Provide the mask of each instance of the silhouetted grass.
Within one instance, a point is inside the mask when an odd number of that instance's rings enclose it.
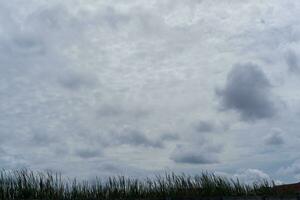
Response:
[[[250,185],[243,184],[237,179],[229,179],[224,177],[220,177],[210,173],[204,173],[194,176],[189,176],[184,174],[178,175],[171,173],[163,176],[159,175],[152,179],[148,178],[141,180],[130,178],[126,178],[123,176],[111,177],[104,181],[97,178],[96,181],[91,182],[83,181],[79,182],[75,180],[64,180],[59,174],[47,172],[43,173],[35,173],[29,170],[9,171],[2,170],[0,173],[0,199],[33,199],[78,200],[87,199],[91,200],[96,199],[131,199],[164,199],[168,198],[175,199],[185,198],[208,197],[235,196],[252,196],[263,195],[267,196],[280,195],[272,189],[274,184],[267,181],[264,181]]]

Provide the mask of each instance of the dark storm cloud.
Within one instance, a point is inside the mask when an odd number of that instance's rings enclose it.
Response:
[[[240,113],[243,120],[249,121],[259,119],[270,118],[274,116],[276,112],[275,106],[272,100],[271,90],[271,86],[267,78],[262,70],[257,65],[251,63],[239,64],[235,65],[228,75],[226,84],[224,89],[216,93],[222,98],[222,102],[224,109],[231,109],[235,110]]]
[[[299,60],[295,52],[291,50],[287,52],[285,58],[286,61],[289,68],[289,71],[292,72],[299,72]]]
[[[161,148],[163,147],[163,143],[162,142],[158,140],[154,140],[147,137],[146,135],[139,131],[134,129],[130,129],[128,128],[126,129],[120,133],[120,135],[116,138],[120,144],[126,144],[136,146],[143,146],[148,147]]]

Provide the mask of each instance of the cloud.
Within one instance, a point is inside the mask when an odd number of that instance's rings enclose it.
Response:
[[[50,143],[58,142],[59,140],[52,136],[48,133],[44,131],[43,131],[39,133],[33,133],[32,135],[32,139],[31,137],[30,143],[34,145],[45,146],[52,144]]]
[[[75,155],[79,156],[81,158],[86,159],[98,157],[102,155],[101,151],[93,149],[87,148],[85,149],[79,149],[75,151]]]
[[[195,126],[195,130],[200,133],[205,132],[212,132],[215,128],[215,124],[209,121],[199,121]]]
[[[197,145],[192,146],[192,145],[189,146],[177,145],[175,149],[170,156],[170,159],[174,161],[176,163],[197,164],[210,164],[219,163],[218,152],[219,154],[222,148],[221,146],[211,145],[207,145],[207,144],[204,146],[200,146],[202,145],[196,146]]]
[[[218,159],[213,156],[207,153],[193,152],[178,152],[178,153],[176,156],[175,154],[171,156],[171,159],[177,163],[181,163],[196,164],[207,164],[218,163]]]
[[[163,143],[161,141],[148,138],[147,136],[138,130],[126,127],[121,131],[115,139],[117,140],[119,144],[126,144],[136,146],[140,146],[157,148],[161,148],[163,147]]]
[[[71,90],[77,91],[80,89],[85,88],[83,89],[90,88],[91,88],[97,85],[97,78],[84,72],[77,72],[67,71],[60,75],[60,76],[58,79],[59,84],[65,88]]]
[[[9,46],[9,50],[12,54],[16,54],[25,56],[32,55],[37,55],[45,53],[45,48],[41,39],[37,36],[22,34],[23,35],[18,35],[14,38],[11,39],[11,43]]]
[[[108,6],[101,15],[100,18],[101,20],[102,18],[103,22],[113,29],[116,30],[117,30],[123,26],[129,23],[131,19],[131,16],[126,14],[121,13],[121,12],[116,10],[114,7],[110,6]]]
[[[8,170],[16,168],[21,168],[28,167],[28,163],[26,162],[22,156],[17,155],[13,153],[9,153],[8,151],[3,148],[0,148],[0,167],[3,169],[8,169]]]
[[[166,141],[175,141],[179,139],[179,136],[176,134],[168,133],[164,133],[166,134],[162,134],[160,137],[161,140]]]
[[[42,60],[45,56],[48,50],[46,45],[43,40],[38,34],[22,33],[12,33],[12,36],[8,37],[3,37],[0,41],[0,53],[1,51],[0,60],[0,68],[4,68],[5,66],[9,66],[14,69],[14,68],[18,67],[22,70],[29,70],[25,67],[34,67],[37,63],[41,63]],[[19,67],[24,67],[23,69]],[[32,64],[33,66],[28,65]]]
[[[280,174],[284,176],[291,176],[297,179],[299,179],[300,177],[300,160],[295,160],[290,166],[286,166],[279,168],[278,173],[279,174]]]
[[[262,171],[258,169],[246,169],[244,170],[240,170],[240,172],[235,173],[233,176],[234,179],[238,179],[242,182],[247,184],[251,184],[255,182],[260,182],[265,180],[270,181],[271,181],[271,179],[269,175]]]
[[[248,121],[270,118],[274,116],[276,112],[276,110],[271,91],[271,86],[267,78],[262,70],[257,65],[250,63],[243,64],[238,64],[234,66],[230,72],[227,77],[227,81],[224,89],[216,92],[221,97],[222,105],[225,110],[231,109],[236,111],[240,113],[243,120]]]
[[[124,118],[132,120],[138,120],[146,118],[149,114],[149,111],[141,106],[136,104],[137,105],[132,106],[129,101],[128,103],[119,102],[119,100],[115,100],[113,105],[111,102],[107,103],[103,102],[101,106],[97,109],[97,117],[102,118],[100,119],[107,118]]]
[[[265,137],[264,142],[267,145],[271,145],[276,146],[284,144],[285,140],[284,142],[284,138],[283,135],[281,131],[276,130],[272,132],[272,133]]]
[[[295,51],[290,50],[286,52],[285,58],[286,62],[289,68],[289,71],[295,73],[299,72],[299,66],[300,68],[299,63],[300,65],[298,57],[295,52]]]
[[[80,176],[100,174],[105,175],[108,170],[101,171],[101,166],[104,162],[112,163],[127,174],[128,170],[132,166],[131,174],[137,174],[140,169],[150,172],[154,169],[175,168],[181,171],[187,171],[201,163],[215,164],[202,167],[234,170],[251,162],[253,169],[262,162],[274,169],[273,162],[276,158],[280,164],[286,157],[281,155],[293,155],[300,150],[297,146],[280,152],[266,151],[267,156],[273,159],[261,159],[257,145],[270,127],[279,127],[286,131],[285,140],[297,136],[298,124],[293,111],[299,108],[297,80],[285,76],[287,66],[282,64],[282,49],[293,49],[292,54],[286,56],[286,61],[292,70],[298,68],[297,50],[292,47],[297,46],[299,31],[293,20],[298,16],[300,3],[291,2],[285,3],[274,2],[271,9],[269,4],[255,1],[232,3],[229,7],[226,3],[216,4],[206,1],[191,0],[186,2],[166,0],[149,3],[145,0],[128,2],[122,1],[51,1],[41,1],[29,0],[25,2],[12,0],[0,2],[0,114],[0,143],[6,154],[0,153],[1,167],[29,166],[32,170],[50,168],[69,174]],[[245,64],[233,68],[222,91],[218,93],[225,110],[233,110],[240,114],[242,120],[268,119],[278,113],[278,117],[250,126],[215,109],[215,85],[224,80],[230,67],[235,60],[257,62],[271,61],[265,69],[269,78],[256,66]],[[288,101],[288,109],[280,111],[276,105],[276,99],[272,92]],[[280,137],[270,137],[268,144],[280,144]],[[290,8],[285,7],[290,3],[296,4]],[[211,141],[222,143],[214,146]],[[284,85],[278,83],[278,79],[282,80]],[[184,146],[175,148],[177,143]],[[286,148],[290,145],[284,145],[280,148]],[[272,88],[271,83],[278,86]]]

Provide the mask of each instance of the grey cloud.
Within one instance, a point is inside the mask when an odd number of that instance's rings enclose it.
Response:
[[[64,74],[62,74],[58,80],[59,83],[65,88],[71,90],[75,90],[75,91],[82,88],[89,88],[93,87],[97,84],[97,80],[94,76],[83,73],[78,72],[74,72],[66,70]]]
[[[291,50],[289,50],[286,54],[285,59],[289,68],[289,71],[294,72],[299,72],[300,68],[299,69],[300,65],[299,67],[300,62],[299,64],[299,59],[295,52]]]
[[[42,38],[35,34],[19,33],[12,33],[12,37],[4,37],[0,39],[0,53],[1,51],[0,60],[0,67],[7,67],[12,68],[21,66],[25,68],[26,67],[32,67],[42,60],[38,60],[43,57],[47,51],[47,48],[44,43]],[[26,69],[21,69],[24,70]]]
[[[194,164],[224,162],[218,164],[217,168],[228,167],[228,159],[239,159],[238,154],[244,155],[253,146],[240,149],[234,144],[239,144],[239,135],[247,142],[249,137],[239,132],[241,124],[215,110],[212,94],[215,81],[222,79],[227,67],[221,65],[232,60],[259,59],[263,52],[271,57],[273,66],[268,68],[271,78],[276,81],[276,73],[281,73],[280,64],[274,57],[283,58],[276,48],[290,45],[280,32],[287,32],[292,21],[285,19],[286,10],[278,3],[271,4],[276,12],[264,12],[270,9],[267,4],[254,2],[244,7],[242,3],[225,6],[212,6],[207,1],[196,5],[194,0],[183,3],[179,0],[154,3],[143,1],[126,2],[122,1],[109,2],[81,1],[75,4],[70,1],[29,1],[24,2],[12,0],[0,2],[0,70],[0,117],[1,147],[11,154],[7,155],[0,152],[1,167],[11,167],[28,165],[31,169],[52,168],[83,177],[88,174],[92,176],[98,173],[107,174],[107,170],[96,169],[102,164],[102,160],[111,161],[128,175],[130,165],[139,165],[140,169],[163,168],[170,158],[174,161],[172,167],[184,170],[178,163],[189,163]],[[240,113],[243,119],[250,120],[272,117],[276,110],[274,105],[264,106],[272,100],[270,84],[262,79],[257,70],[236,69],[228,79],[227,85],[220,95],[224,108],[234,110]],[[297,85],[287,81],[289,88],[278,86],[273,91],[288,94],[287,99],[291,100],[296,98],[293,92],[297,90]],[[231,124],[234,130],[225,132],[232,140],[226,140],[223,135],[201,133],[222,132],[221,121]],[[225,156],[221,158],[222,146],[212,146],[209,139],[230,143]],[[280,126],[287,126],[297,130],[292,124],[290,112],[295,106],[285,112],[290,118],[280,118]],[[186,147],[175,150],[171,157],[166,156],[176,142],[185,144]],[[265,19],[266,24],[254,23],[247,20],[260,13],[264,15],[254,18]],[[261,127],[254,127],[252,136],[254,145],[261,131]],[[233,167],[239,167],[249,161],[250,157],[244,157]],[[125,150],[131,152],[137,150],[141,160],[136,163],[136,155],[127,155]],[[289,65],[298,66],[294,51]],[[208,117],[214,120],[201,121],[195,127],[193,122]],[[108,148],[110,155],[101,154],[103,148]],[[289,13],[297,17],[297,12],[291,9]],[[124,131],[121,127],[128,126],[135,127]],[[250,8],[250,12],[244,12],[241,7]],[[252,163],[260,162],[259,158],[253,158]],[[253,40],[261,44],[255,46],[251,44]],[[136,175],[138,170],[132,169],[131,174]],[[212,8],[214,12],[201,12]],[[32,127],[36,128],[37,133],[32,133]],[[291,154],[298,149],[290,148]],[[267,43],[262,43],[262,34]],[[155,160],[157,165],[148,165]],[[271,154],[275,159],[280,156]],[[170,129],[170,134],[163,132]],[[85,158],[89,162],[81,162]],[[250,151],[257,152],[255,148]]]
[[[147,137],[146,135],[139,131],[134,129],[128,128],[126,128],[122,131],[121,131],[117,138],[116,138],[120,144],[127,144],[137,146],[141,146],[158,148],[162,148],[163,146],[162,142],[158,140],[154,140]]]
[[[116,173],[121,173],[119,172],[123,169],[118,166],[111,163],[105,163],[103,164],[102,164],[100,169],[107,171],[113,172]]]
[[[115,105],[111,105],[107,104],[106,106],[105,104],[103,105],[98,109],[97,114],[100,117],[116,117],[114,116],[122,115],[123,113],[123,108],[119,107],[121,106]]]
[[[203,132],[210,132],[214,130],[215,128],[215,124],[209,121],[199,121],[195,126],[195,130],[198,132],[202,133]]]
[[[181,163],[196,164],[209,164],[218,163],[218,159],[215,156],[208,153],[194,152],[178,152],[177,154],[173,154],[170,158],[177,163]]]
[[[188,146],[177,145],[177,146],[170,156],[170,159],[177,163],[198,164],[210,164],[219,163],[218,152],[219,154],[222,148],[218,148],[214,145],[205,144],[207,145],[202,145],[196,146],[192,145]]]
[[[103,103],[98,109],[96,113],[97,113],[97,117],[102,118],[106,118],[123,117],[127,119],[133,119],[135,120],[142,119],[148,116],[150,112],[140,106],[137,105],[133,106],[128,102],[127,104],[118,102],[116,100],[115,104],[109,103]]]
[[[264,140],[265,144],[268,145],[275,145],[275,146],[284,144],[285,140],[284,142],[284,138],[283,136],[280,132],[274,131],[273,133],[267,136]]]
[[[3,169],[10,169],[21,168],[28,167],[28,163],[26,162],[22,156],[11,153],[10,153],[6,150],[2,148],[0,148],[0,167]]]
[[[102,21],[107,24],[112,28],[116,30],[117,29],[121,26],[128,23],[130,21],[131,17],[130,15],[124,14],[118,11],[113,7],[107,7],[100,17],[104,20]]]
[[[54,132],[48,127],[46,127],[42,128],[36,125],[32,125],[28,133],[31,136],[27,139],[29,139],[29,143],[30,145],[47,147],[55,143],[60,143],[61,138]],[[41,121],[38,123],[42,123]]]
[[[45,53],[45,48],[43,42],[38,36],[30,35],[21,35],[18,37],[13,38],[11,42],[10,49],[11,51],[17,54],[26,55],[34,55],[41,54]]]
[[[286,175],[284,176],[290,175],[294,176],[298,178],[300,174],[300,164],[299,160],[297,160],[293,162],[290,166],[282,167],[278,170],[278,173],[282,175]]]
[[[86,149],[82,149],[76,150],[75,154],[80,157],[84,159],[87,159],[101,156],[102,155],[101,151],[93,149],[89,149],[85,148]]]
[[[6,155],[6,151],[1,147],[0,148],[0,156]]]
[[[39,27],[44,28],[38,31],[42,32],[52,30],[60,31],[67,28],[71,28],[68,26],[71,25],[73,20],[73,25],[75,25],[74,22],[75,18],[71,14],[62,4],[56,4],[58,5],[54,5],[43,7],[39,9],[30,14],[26,20],[26,24],[27,23],[31,25],[30,27]]]
[[[179,139],[179,136],[177,134],[167,133],[166,134],[162,134],[160,138],[161,140],[166,141],[174,141]]]
[[[276,114],[276,110],[275,105],[273,101],[273,97],[271,93],[271,86],[267,78],[262,70],[257,65],[250,63],[240,64],[235,65],[228,75],[226,84],[224,89],[216,92],[221,97],[222,103],[224,109],[231,109],[235,110],[241,114],[242,119],[248,121],[260,119],[271,118]]]
[[[34,133],[30,141],[32,143],[30,144],[41,146],[50,145],[51,143],[58,142],[58,140],[50,135],[46,133],[42,134],[44,133]]]

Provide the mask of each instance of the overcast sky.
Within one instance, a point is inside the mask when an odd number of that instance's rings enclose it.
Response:
[[[112,1],[102,0],[47,0],[9,0],[0,3],[0,168],[15,169],[26,167],[33,170],[54,170],[71,177],[75,176],[87,178],[120,174],[139,177],[147,176],[166,171],[184,172],[194,174],[205,170],[228,176],[235,176],[249,182],[260,177],[286,182],[294,182],[300,179],[300,57],[300,2],[292,0],[273,0],[267,1],[241,0],[118,0]]]

